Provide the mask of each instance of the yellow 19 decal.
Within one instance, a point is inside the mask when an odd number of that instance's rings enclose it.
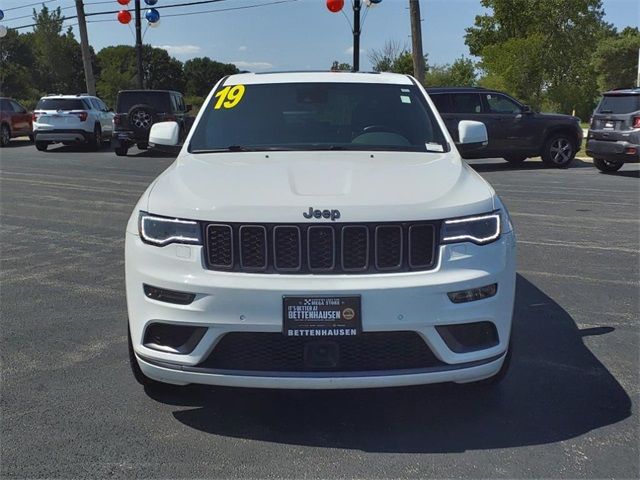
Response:
[[[228,86],[224,88],[215,94],[215,97],[218,99],[213,109],[220,109],[222,108],[229,109],[233,108],[238,105],[242,98],[245,92],[245,85],[236,85],[234,86]]]

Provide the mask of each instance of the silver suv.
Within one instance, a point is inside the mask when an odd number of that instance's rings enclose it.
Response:
[[[33,131],[36,148],[41,151],[47,150],[49,144],[60,143],[67,145],[77,143],[88,144],[97,150],[101,148],[105,141],[111,141],[113,130],[113,110],[108,108],[99,98],[82,94],[77,95],[49,95],[40,99],[33,114]]]

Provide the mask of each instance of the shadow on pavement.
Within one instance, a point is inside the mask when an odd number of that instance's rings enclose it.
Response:
[[[475,159],[467,161],[467,163],[478,172],[516,171],[529,170],[542,170],[546,169],[553,170],[556,168],[548,166],[538,159],[528,159],[521,163],[517,164],[510,163],[506,161],[493,159]],[[576,157],[568,169],[581,168],[595,168],[592,163],[577,158]]]
[[[606,172],[600,172],[604,175],[607,175],[617,177],[619,177],[640,178],[640,170],[621,170],[621,171],[605,173]]]
[[[197,430],[216,435],[295,445],[354,449],[371,452],[457,452],[473,449],[499,448],[550,443],[578,436],[592,430],[621,421],[630,415],[631,400],[619,383],[583,344],[582,336],[610,333],[610,327],[593,328],[581,331],[565,310],[519,274],[514,329],[514,355],[510,372],[501,385],[492,391],[482,391],[469,386],[445,385],[372,390],[306,391],[212,388],[192,386],[159,394],[148,393],[157,401],[178,407],[173,413],[176,420]]]
[[[30,146],[35,149],[34,143],[27,138],[26,137],[22,138],[13,138],[9,143],[9,144],[1,148],[4,149],[13,148],[28,147]]]

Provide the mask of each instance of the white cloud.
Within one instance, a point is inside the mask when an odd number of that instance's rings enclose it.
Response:
[[[352,47],[354,46],[349,46],[344,52],[345,55],[353,55],[354,48]],[[360,54],[366,54],[366,49],[362,48],[360,48]]]
[[[231,63],[235,64],[239,69],[244,70],[254,70],[261,71],[271,69],[274,65],[270,63],[266,62],[259,62],[237,61],[232,61]]]
[[[246,46],[239,46],[238,49],[240,51],[247,51],[248,49],[248,47]]]
[[[201,51],[201,47],[196,45],[163,45],[155,47],[166,50],[170,55],[175,56],[186,56],[193,55]]]

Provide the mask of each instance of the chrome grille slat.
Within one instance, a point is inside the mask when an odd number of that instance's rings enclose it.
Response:
[[[333,222],[288,224],[222,224],[212,223],[204,225],[205,239],[205,262],[208,269],[241,272],[254,272],[266,274],[360,274],[393,273],[405,271],[428,271],[436,267],[440,221],[415,221],[392,223],[360,223],[350,224]]]

